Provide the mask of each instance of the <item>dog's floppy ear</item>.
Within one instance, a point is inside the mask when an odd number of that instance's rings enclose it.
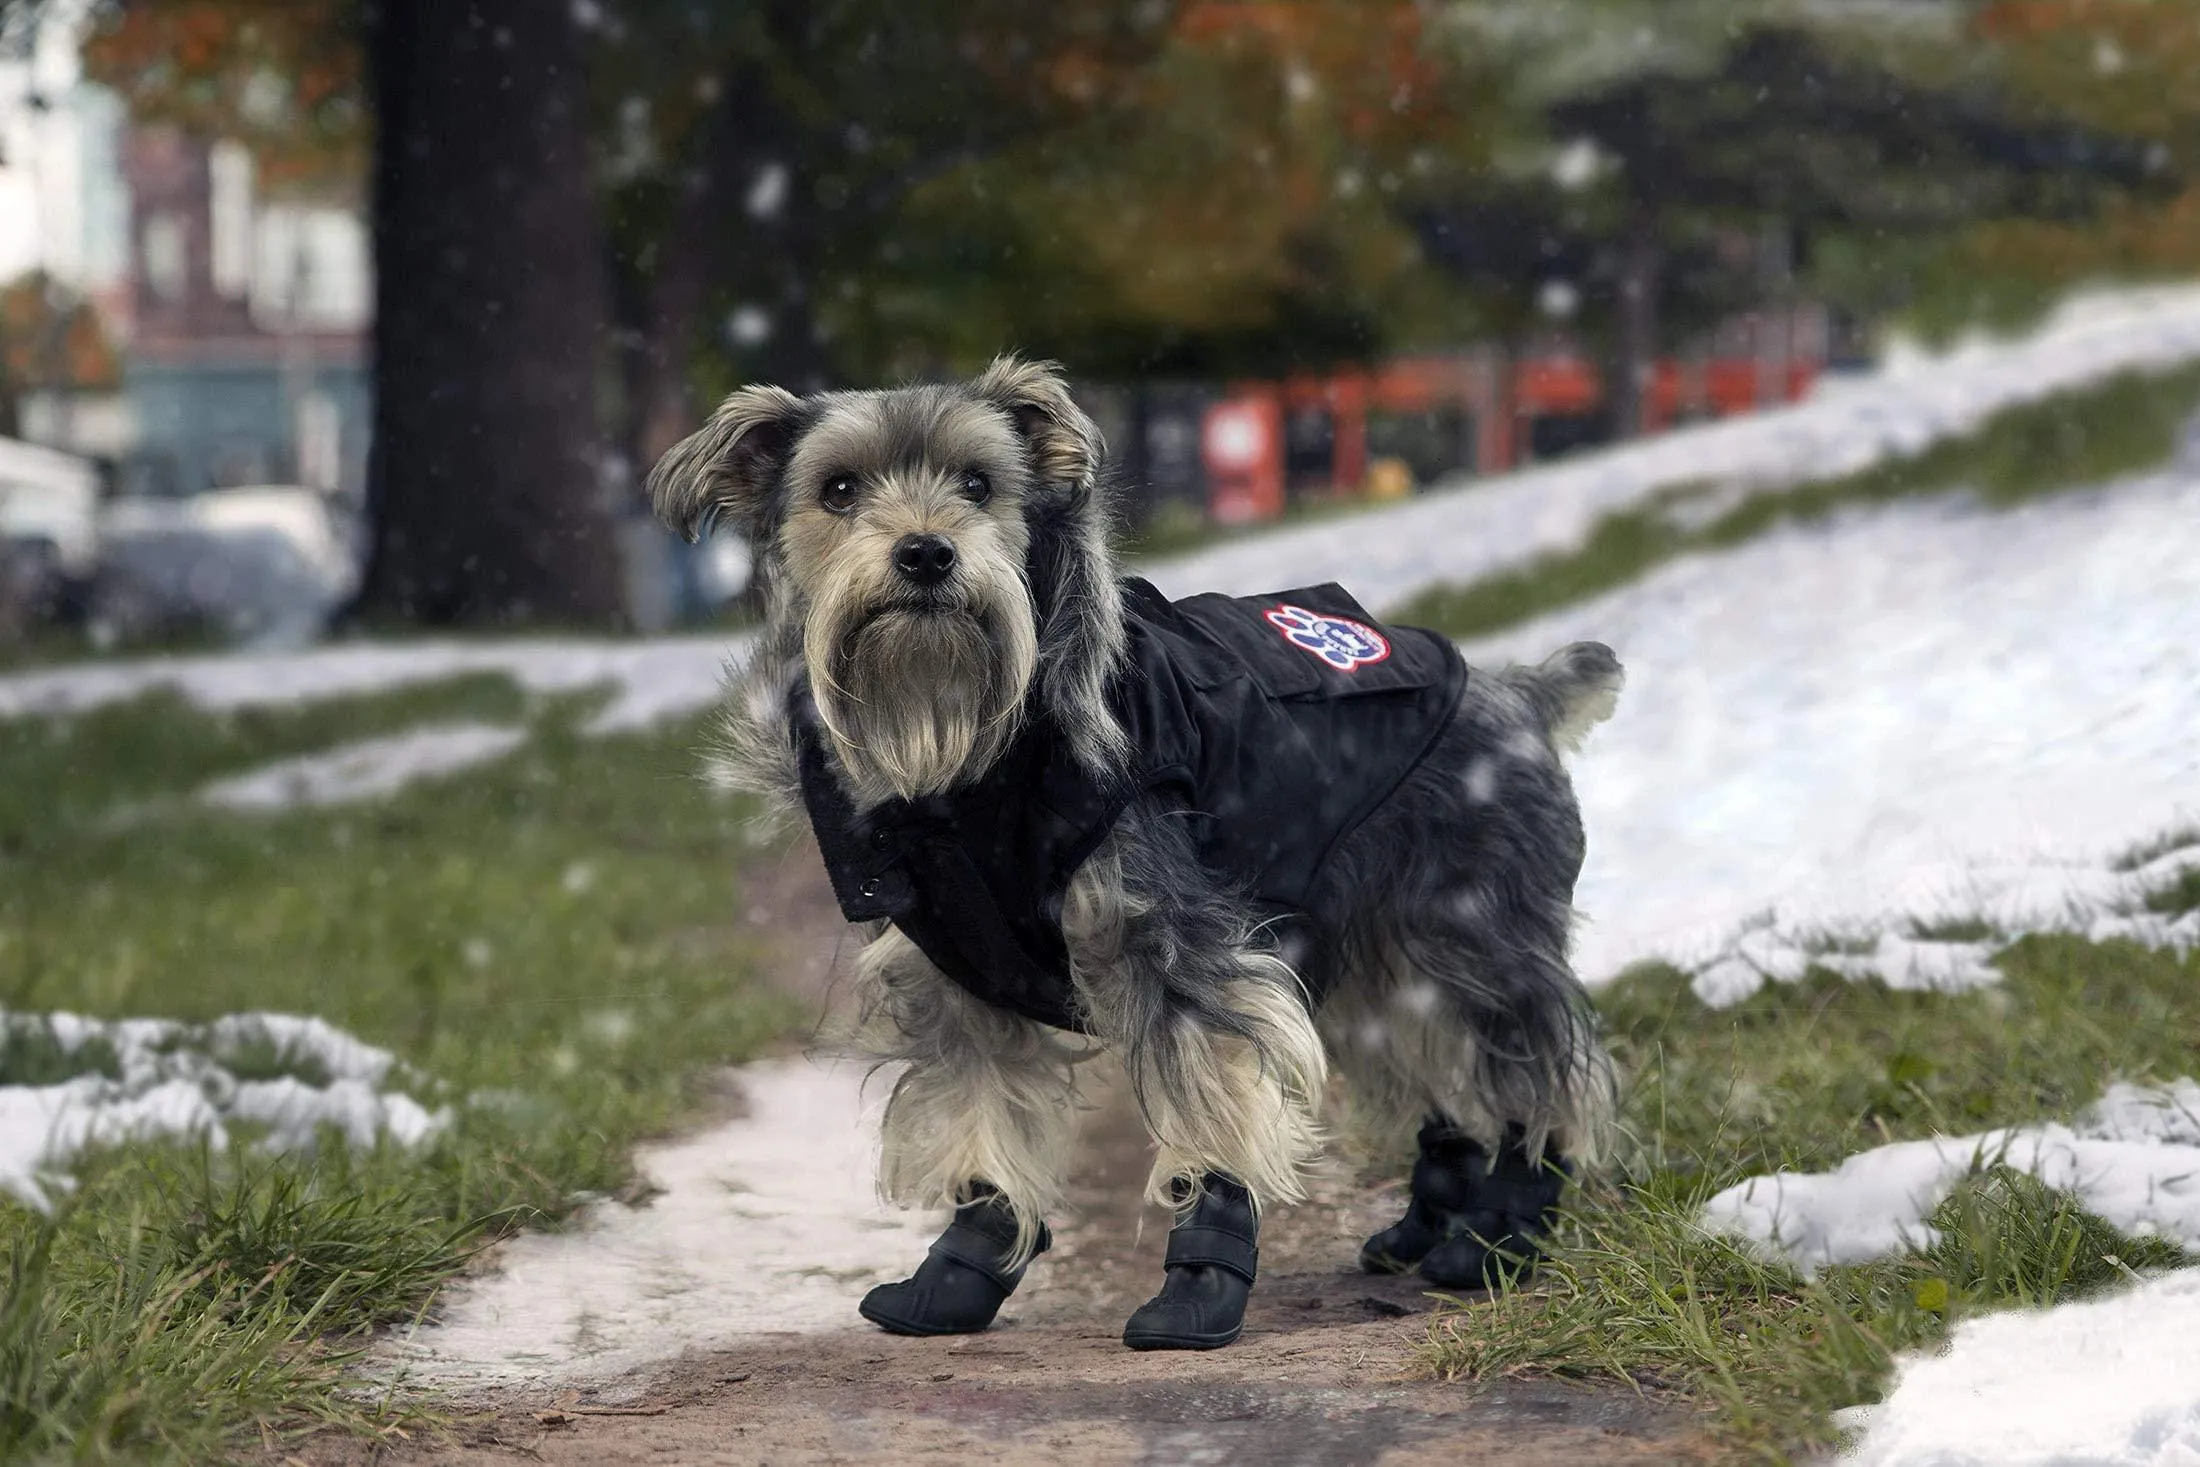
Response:
[[[750,385],[730,394],[705,426],[667,451],[653,468],[647,485],[657,516],[692,543],[700,540],[719,519],[730,520],[754,541],[764,527],[770,493],[796,437],[803,410],[802,400],[781,388]]]
[[[1096,424],[1073,402],[1059,368],[1050,362],[1025,362],[1010,354],[998,357],[970,386],[977,396],[1007,413],[1031,449],[1036,487],[1042,492],[1062,486],[1090,492],[1095,486],[1105,452],[1104,440]]]
[[[1106,771],[1122,756],[1125,736],[1106,699],[1107,682],[1124,655],[1126,637],[1109,539],[1108,508],[1102,476],[1105,446],[1097,425],[1073,402],[1057,367],[1002,356],[971,385],[975,395],[1008,413],[1031,449],[1035,481],[1023,502],[1029,537],[1026,565],[1039,632],[1039,694],[1085,766]]]

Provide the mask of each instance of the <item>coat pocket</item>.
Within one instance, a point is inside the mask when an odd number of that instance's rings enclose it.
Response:
[[[1328,584],[1238,599],[1211,593],[1178,602],[1175,607],[1201,640],[1200,654],[1190,659],[1185,673],[1195,687],[1212,688],[1246,676],[1270,696],[1281,699],[1324,698],[1421,690],[1431,685],[1434,674],[1429,657],[1401,642],[1399,633],[1374,620],[1342,586]]]

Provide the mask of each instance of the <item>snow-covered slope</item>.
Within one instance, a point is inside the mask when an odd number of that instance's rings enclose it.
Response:
[[[1918,502],[1777,532],[1728,553],[1681,560],[1640,583],[1468,648],[1470,658],[1531,657],[1576,636],[1613,644],[1630,675],[1617,718],[1595,732],[1575,768],[1591,847],[1578,898],[1588,917],[1578,961],[1593,982],[1647,956],[1706,966],[1766,928],[1784,938],[1922,917],[2011,914],[2023,925],[2088,926],[2116,904],[2108,857],[2200,815],[2200,478],[2170,473],[1989,515],[1956,501]]]

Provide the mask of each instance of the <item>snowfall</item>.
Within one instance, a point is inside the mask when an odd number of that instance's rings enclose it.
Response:
[[[1621,711],[1575,763],[1592,848],[1580,887],[1582,971],[1594,984],[1652,956],[1682,965],[1707,1003],[1728,1004],[1816,963],[1893,984],[1952,990],[1993,984],[1995,950],[2022,932],[2066,930],[2184,949],[2200,944],[2200,913],[2174,920],[2145,913],[2144,897],[2200,863],[2200,845],[2130,868],[2118,857],[2165,834],[2200,824],[2200,450],[2162,471],[1993,513],[1953,495],[1777,530],[1735,550],[1673,562],[1635,584],[1466,648],[1477,663],[1531,658],[1578,636],[1612,643],[1630,670]],[[870,1197],[865,1100],[851,1074],[785,1060],[748,1070],[749,1116],[642,1154],[663,1193],[645,1208],[604,1207],[585,1229],[521,1238],[397,1350],[403,1367],[435,1382],[493,1384],[604,1377],[748,1332],[837,1327],[864,1286],[919,1250],[935,1220],[881,1212]],[[1250,593],[1337,579],[1378,608],[1582,543],[1599,518],[1684,483],[1771,494],[1965,432],[1996,410],[2131,370],[2200,360],[2200,288],[2159,288],[2083,296],[2029,337],[1892,353],[1874,373],[1829,381],[1806,403],[1445,491],[1342,522],[1276,532],[1141,568],[1166,590]],[[2200,1463],[2200,1270],[2148,1281],[2108,1300],[1964,1323],[1943,1355],[1905,1362],[1889,1399],[1856,1415],[1859,1459],[1877,1464]],[[1713,1200],[1703,1221],[1808,1271],[1919,1244],[1932,1207],[1970,1169],[1990,1159],[2030,1169],[2122,1227],[2200,1244],[2200,1083],[2114,1088],[2066,1123],[1904,1143],[1857,1155],[1829,1174],[1756,1177]],[[609,688],[590,730],[612,735],[708,705],[740,640],[692,636],[641,641],[416,642],[92,664],[0,677],[0,717],[66,716],[163,687],[212,710],[366,693],[472,672],[502,672],[535,693]],[[207,1109],[150,1103],[180,1078],[126,1063],[55,1088],[0,1087],[0,1184],[33,1203],[50,1196],[75,1151],[100,1139],[208,1129],[260,1113],[205,1044],[162,1049],[199,1055]],[[466,723],[337,748],[231,779],[200,793],[226,819],[369,797],[508,755],[525,731]],[[439,1125],[377,1051],[372,1073],[329,1065],[325,1096],[296,1080],[267,1142],[297,1145],[314,1115],[418,1139]],[[1936,943],[1914,934],[1933,917],[1984,919],[1993,940]],[[732,1235],[744,1239],[738,1279],[708,1267]]]

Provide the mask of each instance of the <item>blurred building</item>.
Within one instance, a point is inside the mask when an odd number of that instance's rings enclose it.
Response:
[[[20,432],[31,441],[116,462],[123,492],[180,495],[243,484],[294,483],[353,497],[362,494],[369,427],[367,359],[373,285],[367,229],[356,208],[261,197],[250,155],[240,146],[131,126],[120,99],[83,79],[74,23],[59,14],[38,30],[27,57],[0,62],[0,282],[38,274],[90,302],[125,361],[121,393],[41,391],[19,403]]]
[[[0,59],[0,288],[42,278],[49,290],[90,303],[111,342],[126,336],[129,310],[128,201],[118,162],[125,109],[115,95],[83,81],[72,34],[64,24],[48,24],[34,36],[26,54]],[[20,434],[34,441],[76,452],[110,457],[126,450],[132,434],[127,412],[117,394],[34,390],[17,402]]]
[[[82,81],[73,40],[64,27],[50,26],[38,34],[26,56],[0,60],[0,282],[42,271],[111,310],[122,309],[127,266],[127,203],[116,157],[125,109],[113,94]]]
[[[122,173],[132,201],[130,237],[131,334],[124,389],[136,422],[137,448],[124,468],[126,490],[163,495],[275,482],[300,484],[354,498],[363,494],[370,417],[369,352],[373,280],[367,227],[358,212],[338,206],[265,200],[257,194],[252,157],[239,144],[205,142],[168,129],[133,129],[122,148]]]

